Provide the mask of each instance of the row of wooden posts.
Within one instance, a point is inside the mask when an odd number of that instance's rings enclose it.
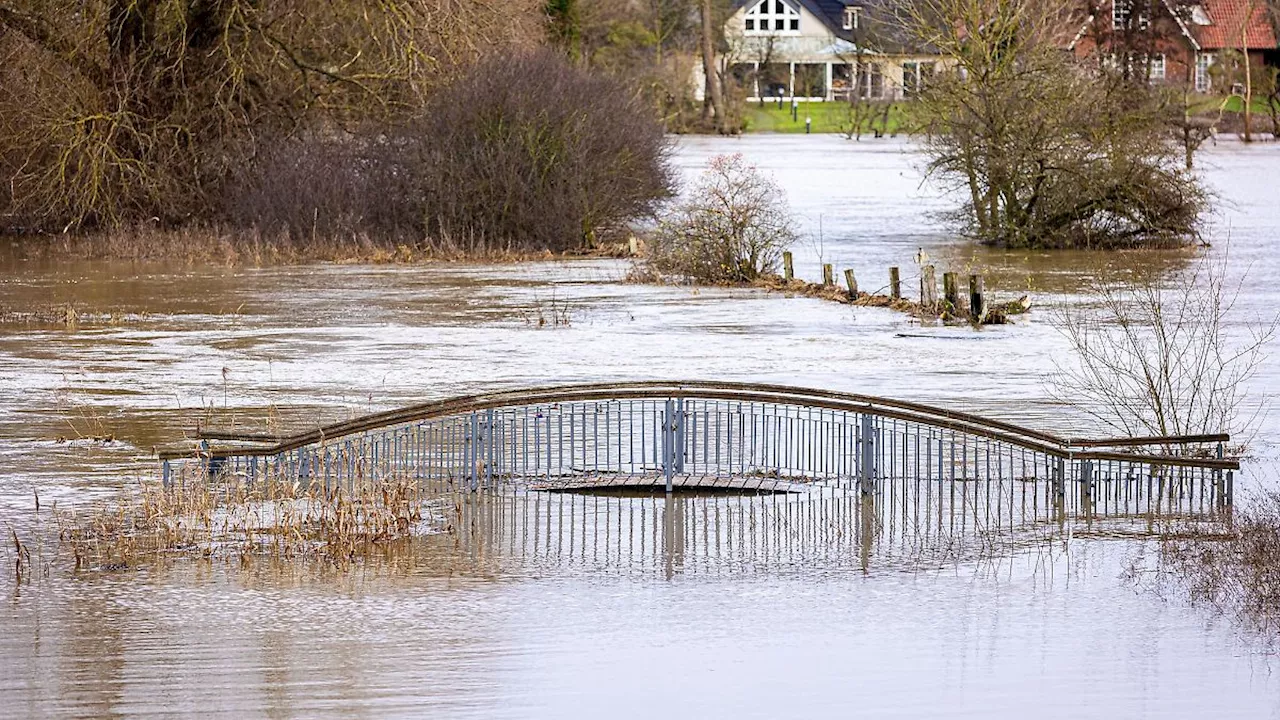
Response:
[[[960,316],[962,307],[958,273],[953,272],[943,272],[943,290],[941,304],[939,300],[935,267],[924,264],[921,268],[919,304],[922,310],[940,315]],[[972,322],[981,323],[986,319],[987,311],[983,275],[971,273],[968,277],[968,298],[967,315]],[[890,298],[894,301],[902,300],[900,270],[897,266],[889,268],[889,282]],[[843,273],[850,297],[856,299],[859,294],[858,284],[852,269],[845,269]],[[793,259],[792,252],[783,252],[784,280],[789,283],[794,279]],[[835,287],[833,264],[825,263],[823,267],[823,287]]]

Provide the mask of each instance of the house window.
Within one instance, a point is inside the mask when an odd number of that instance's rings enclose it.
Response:
[[[1214,56],[1210,53],[1198,53],[1196,57],[1194,84],[1196,92],[1204,93],[1208,92],[1210,88],[1210,81],[1209,70],[1214,61]]]
[[[843,15],[843,29],[848,30],[854,30],[859,28],[860,24],[861,7],[845,7]]]
[[[878,99],[884,96],[884,81],[881,66],[877,63],[862,63],[857,66],[856,81],[859,97],[870,99]]]
[[[902,64],[903,72],[903,97],[910,97],[919,93],[933,74],[934,70],[934,62],[906,62]]]
[[[761,0],[746,12],[744,19],[744,30],[750,34],[799,33],[799,11],[783,0]]]
[[[1112,9],[1113,29],[1122,29],[1126,27],[1128,23],[1128,19],[1131,12],[1131,0],[1113,0]]]
[[[1163,81],[1166,77],[1166,67],[1165,56],[1162,54],[1158,54],[1151,57],[1149,61],[1149,78],[1153,81]]]
[[[1134,4],[1144,2],[1144,0],[1113,0],[1112,9],[1113,30],[1127,30],[1134,15]],[[1145,9],[1139,5],[1136,27],[1140,29],[1146,29],[1149,24],[1149,16]]]

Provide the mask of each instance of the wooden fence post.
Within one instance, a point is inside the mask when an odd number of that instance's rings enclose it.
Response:
[[[926,265],[921,268],[920,287],[920,304],[925,311],[930,312],[937,312],[937,286],[936,282],[935,269],[933,265]]]
[[[789,283],[794,279],[793,263],[793,257],[791,251],[784,251],[782,256],[783,258],[783,280]]]
[[[889,267],[889,277],[891,298],[896,301],[901,299],[901,288],[899,272],[899,267]]]
[[[952,272],[945,272],[943,275],[943,289],[944,309],[946,313],[955,314],[958,312],[959,304],[959,291],[956,273]]]
[[[982,324],[986,316],[986,309],[984,293],[984,280],[982,275],[975,274],[969,276],[969,294],[970,316],[972,322],[976,324]]]
[[[858,286],[852,269],[844,269],[844,276],[848,289],[850,297],[856,300],[858,296]]]
[[[834,285],[833,272],[833,268],[832,264],[823,264],[823,286],[829,287]]]

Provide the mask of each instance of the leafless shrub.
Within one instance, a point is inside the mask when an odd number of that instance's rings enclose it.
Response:
[[[486,59],[433,97],[415,131],[421,142],[414,169],[428,237],[469,243],[471,251],[539,249],[559,251],[590,247],[624,230],[628,222],[652,212],[659,201],[671,194],[673,179],[666,161],[669,146],[651,109],[618,82],[575,67],[550,50]]]
[[[1182,435],[1245,431],[1253,416],[1241,418],[1245,386],[1265,359],[1267,346],[1277,331],[1277,318],[1257,319],[1243,327],[1231,327],[1228,321],[1240,292],[1240,284],[1229,284],[1226,278],[1226,254],[1219,260],[1201,260],[1189,268],[1164,279],[1152,278],[1129,284],[1094,283],[1092,289],[1100,306],[1096,308],[1065,309],[1058,313],[1057,328],[1068,341],[1074,354],[1070,361],[1059,363],[1052,392],[1062,401],[1074,405],[1113,429],[1129,435]]]
[[[1263,493],[1219,522],[1193,525],[1174,525],[1162,530],[1158,547],[1158,562],[1153,579],[1136,571],[1130,572],[1134,579],[1152,580],[1150,589],[1163,590],[1162,586],[1172,586],[1184,592],[1192,602],[1237,615],[1246,625],[1266,636],[1275,637],[1280,634],[1280,491],[1271,490]]]
[[[306,128],[394,122],[409,117],[431,90],[481,54],[494,48],[529,44],[540,32],[539,3],[517,0],[496,7],[487,0],[382,0],[370,3],[281,0],[265,3],[248,0],[158,0],[43,2],[0,0],[0,164],[8,206],[0,209],[13,228],[53,230],[125,226],[154,217],[166,222],[209,221],[227,174],[254,156],[259,137]]]
[[[745,283],[776,272],[783,250],[797,239],[793,219],[782,190],[773,180],[748,163],[741,154],[715,156],[687,199],[662,220],[648,245],[646,265],[660,275],[681,277],[704,283]]]
[[[524,323],[528,326],[538,328],[554,328],[569,327],[572,323],[572,313],[573,309],[570,302],[552,295],[549,300],[535,299],[533,306],[521,312]]]
[[[383,132],[369,131],[332,134],[308,133],[262,143],[258,156],[233,173],[223,191],[224,218],[234,227],[258,229],[269,236],[286,234],[299,244],[318,238],[355,238],[367,232],[385,240],[416,242],[422,238],[421,201],[413,194],[410,170],[402,158],[412,150],[412,139]]]

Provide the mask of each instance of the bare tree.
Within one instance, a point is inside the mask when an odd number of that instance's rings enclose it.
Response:
[[[713,118],[704,118],[713,122],[717,131],[723,134],[728,134],[732,132],[722,90],[722,84],[715,59],[716,49],[716,39],[720,31],[716,26],[717,14],[713,12],[712,0],[700,0],[701,40],[700,46],[707,97],[710,103],[709,110]]]
[[[967,202],[954,216],[972,236],[988,244],[1018,247],[1122,247],[1183,244],[1195,239],[1205,196],[1195,177],[1179,169],[1183,151],[1168,133],[1168,108],[1159,96],[1120,74],[1078,63],[1060,50],[1058,35],[1067,18],[1060,3],[1003,0],[919,0],[909,6],[909,24],[921,41],[938,49],[948,61],[919,94],[914,107],[919,121],[933,129],[926,143],[932,175],[967,195]]]
[[[1059,399],[1078,408],[1105,425],[1128,435],[1179,435],[1245,431],[1253,416],[1242,417],[1246,386],[1266,357],[1267,346],[1277,331],[1277,317],[1258,319],[1234,327],[1231,322],[1241,285],[1226,280],[1227,255],[1217,260],[1206,259],[1161,281],[1160,277],[1123,284],[1094,283],[1092,290],[1099,306],[1060,310],[1055,323],[1072,348],[1071,360],[1059,363],[1052,391]]]

